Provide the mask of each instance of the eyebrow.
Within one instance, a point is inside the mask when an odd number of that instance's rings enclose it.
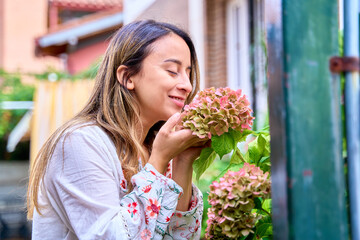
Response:
[[[164,60],[164,62],[172,62],[178,65],[182,65],[182,62],[181,61],[176,59],[171,58],[169,59]],[[190,70],[193,68],[190,66],[189,66],[186,68]]]

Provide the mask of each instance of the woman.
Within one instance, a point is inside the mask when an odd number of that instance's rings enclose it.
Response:
[[[120,29],[114,36],[110,43],[97,75],[94,90],[85,108],[69,122],[55,132],[45,144],[41,150],[31,169],[28,192],[28,217],[33,219],[33,239],[199,239],[202,214],[202,194],[192,183],[192,164],[204,146],[204,141],[192,135],[191,131],[179,128],[179,113],[184,105],[192,100],[198,88],[199,77],[196,55],[192,41],[187,34],[173,25],[148,20],[131,23]]]

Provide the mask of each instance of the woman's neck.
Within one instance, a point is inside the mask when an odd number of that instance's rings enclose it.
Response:
[[[149,122],[142,119],[141,120],[141,124],[138,125],[140,126],[137,126],[138,131],[136,132],[140,135],[138,136],[137,136],[141,143],[145,146],[145,141],[150,129],[154,124]]]
[[[142,158],[142,162],[145,163],[147,163],[150,155],[150,150],[148,145],[146,142],[146,138],[152,125],[151,125],[147,122],[143,121],[137,127],[138,131],[137,132],[138,136],[137,136],[140,141],[142,147],[142,151],[144,155]]]
[[[145,145],[143,145],[142,148],[144,156],[143,155],[144,160],[143,158],[142,161],[143,163],[147,163],[149,159],[150,155],[148,147]]]

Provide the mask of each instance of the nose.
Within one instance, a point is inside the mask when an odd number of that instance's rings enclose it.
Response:
[[[188,74],[184,74],[177,86],[177,88],[178,88],[186,92],[187,94],[191,92],[192,90],[192,86],[191,82],[189,78],[190,77],[186,75]]]

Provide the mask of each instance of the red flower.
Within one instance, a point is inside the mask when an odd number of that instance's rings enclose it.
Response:
[[[165,171],[165,175],[167,178],[171,178],[172,174],[172,166],[170,162],[169,161],[166,172]]]
[[[147,226],[149,223],[149,218],[147,214],[145,212],[145,222]]]
[[[132,216],[138,212],[139,211],[135,208],[137,207],[137,203],[135,202],[131,202],[133,203],[129,203],[127,207],[128,207],[128,212],[131,213],[131,217],[134,217]]]
[[[145,193],[148,193],[152,188],[152,186],[150,185],[146,185],[148,186],[143,187],[142,191]]]
[[[126,185],[125,180],[122,180],[121,183],[121,187],[124,189],[126,189]]]
[[[166,218],[166,222],[168,222],[172,219],[169,217],[168,217]]]
[[[171,170],[171,164],[169,162],[167,168],[166,172],[170,172]]]
[[[156,176],[156,173],[151,170],[150,171],[151,173]]]
[[[193,209],[194,209],[194,208],[197,204],[198,201],[196,197],[195,196],[194,200],[191,200],[190,203],[189,211]]]
[[[149,199],[150,205],[146,207],[146,210],[151,212],[150,213],[149,216],[152,218],[157,216],[158,215],[160,210],[160,206],[157,200],[155,199]]]
[[[196,219],[196,223],[195,232],[197,232],[200,226],[200,223],[198,219]]]
[[[144,240],[150,240],[151,238],[151,231],[147,229],[144,229],[141,233],[141,239]]]

